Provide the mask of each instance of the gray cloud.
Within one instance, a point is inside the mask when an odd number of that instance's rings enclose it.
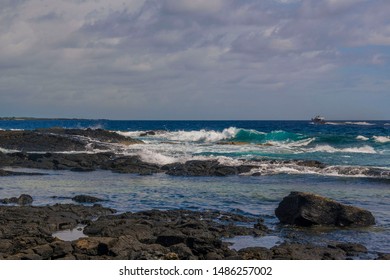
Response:
[[[386,105],[390,100],[389,93],[390,23],[387,18],[390,10],[385,0],[323,0],[206,1],[172,0],[118,1],[89,0],[80,1],[27,0],[2,2],[0,16],[0,115],[62,116],[70,117],[172,119],[258,119],[301,119],[319,113],[335,118],[357,118],[367,102],[376,107],[364,115],[368,118],[390,118]],[[340,101],[349,102],[343,106],[339,106]]]

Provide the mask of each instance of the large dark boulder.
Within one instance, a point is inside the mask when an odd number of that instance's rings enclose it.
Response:
[[[342,204],[328,198],[323,197],[314,194],[302,192],[291,192],[288,196],[284,198],[276,209],[275,213],[281,223],[302,226],[322,225],[341,226],[352,226],[356,227],[365,226],[369,226],[375,224],[375,218],[369,211],[356,207]]]

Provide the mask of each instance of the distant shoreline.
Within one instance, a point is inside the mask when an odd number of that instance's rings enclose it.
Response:
[[[0,117],[0,121],[14,121],[43,120],[41,121],[50,120],[86,120],[92,121],[90,120],[99,121],[164,121],[175,122],[188,121],[193,122],[197,121],[212,122],[240,121],[252,121],[267,122],[272,121],[276,122],[280,121],[285,122],[300,122],[311,121],[311,118],[305,119],[285,120],[277,119],[273,120],[269,119],[227,119],[204,120],[194,119],[117,119],[95,118],[80,118],[74,117],[76,118],[56,117]],[[379,122],[390,121],[386,119],[327,119],[326,122],[351,122],[368,121],[372,122],[379,121]]]
[[[28,117],[0,117],[0,120],[10,121],[15,120],[13,121],[18,121],[35,120],[110,120],[108,119],[96,119],[78,118],[54,118]]]

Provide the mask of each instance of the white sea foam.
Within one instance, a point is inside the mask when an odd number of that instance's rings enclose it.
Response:
[[[360,140],[365,141],[369,140],[371,138],[366,137],[362,135],[358,135],[360,136],[356,136],[356,140]]]
[[[75,128],[78,129],[84,129],[82,130],[90,129],[95,130],[100,129],[104,129],[104,125],[102,124],[98,124],[87,126],[82,126],[81,124],[77,124]],[[75,127],[69,127],[69,129],[73,129]]]
[[[371,138],[375,139],[373,140],[379,143],[386,143],[390,142],[390,137],[388,136],[374,136]]]
[[[345,122],[345,124],[354,125],[361,125],[368,126],[375,125],[374,123],[364,122]]]
[[[325,176],[349,177],[370,178],[390,178],[390,170],[385,168],[380,167],[376,168],[372,168],[361,166],[328,166],[324,168],[320,168],[313,166],[307,166],[301,165],[296,162],[266,162],[261,163],[258,167],[253,169],[249,172],[241,174],[239,175],[252,175],[258,173],[261,175],[291,174],[309,174]]]
[[[191,142],[205,142],[210,143],[219,141],[233,138],[237,133],[240,130],[234,127],[230,127],[222,131],[209,130],[201,129],[203,130],[183,131],[184,130],[178,131],[158,131],[156,135],[149,135],[153,137],[153,136],[166,139],[168,141]],[[131,137],[139,137],[142,133],[146,133],[146,131],[131,131],[127,132],[121,131],[114,131],[117,133],[124,136]]]
[[[288,143],[288,146],[293,147],[301,147],[309,145],[311,143],[317,139],[315,138],[308,138],[310,139],[306,139],[293,142]]]
[[[49,153],[60,154],[92,154],[103,153],[112,152],[112,150],[110,149],[102,150],[104,149],[90,149],[92,150],[88,150],[68,151],[61,151],[51,152]],[[27,152],[30,154],[39,154],[39,153],[43,154],[49,152],[47,151],[42,152],[36,151]]]
[[[335,148],[329,145],[320,145],[313,148],[307,150],[307,152],[317,152],[336,153],[357,153],[374,154],[376,153],[375,149],[373,147],[366,145],[362,147],[341,148]]]
[[[327,122],[324,124],[333,125],[355,125],[370,126],[375,125],[374,123],[364,122],[350,122],[352,121],[343,122],[339,121],[341,122]]]
[[[161,165],[170,164],[176,162],[181,161],[181,160],[175,157],[169,156],[155,151],[145,150],[147,149],[140,151],[136,154],[141,158],[141,160],[145,162],[157,164]]]
[[[112,131],[110,132],[114,132],[120,135],[128,137],[139,137],[140,134],[145,132],[147,131]]]
[[[19,150],[5,149],[0,147],[0,152],[5,153],[12,153],[21,152]]]
[[[366,141],[370,139],[364,136],[360,135],[355,138],[358,140]]]

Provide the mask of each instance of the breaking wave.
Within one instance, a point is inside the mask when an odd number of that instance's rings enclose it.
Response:
[[[223,140],[232,139],[239,133],[240,129],[234,127],[230,127],[221,131],[223,132],[212,130],[204,130],[204,129],[196,131],[180,131],[168,132],[163,136],[170,140],[176,141],[193,142],[215,142]]]
[[[139,137],[143,136],[151,139],[155,138],[164,139],[169,141],[192,142],[197,142],[212,143],[224,141],[227,142],[236,142],[252,144],[261,144],[273,142],[283,142],[287,143],[292,142],[298,142],[297,145],[304,145],[312,142],[314,138],[308,138],[303,135],[279,130],[272,131],[267,133],[251,129],[244,129],[233,127],[229,127],[221,131],[201,129],[203,130],[183,131],[154,131],[151,133],[147,131],[129,131],[131,132],[115,131],[119,134],[130,137]]]

